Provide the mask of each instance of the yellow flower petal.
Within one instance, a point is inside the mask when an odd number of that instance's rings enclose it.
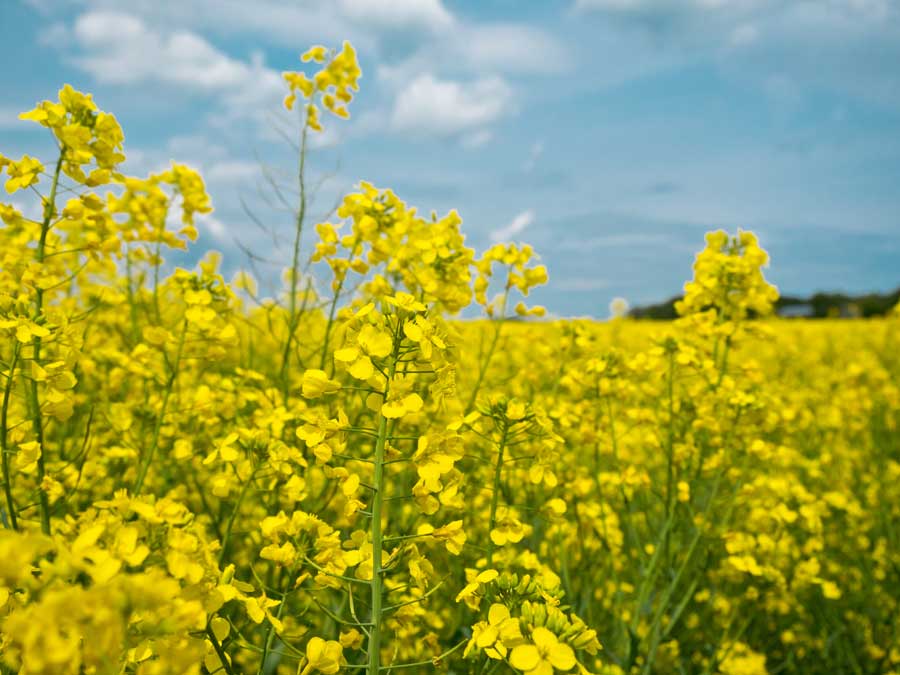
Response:
[[[535,668],[540,662],[540,655],[536,646],[532,645],[519,645],[513,649],[509,657],[509,662],[514,668],[524,671],[529,671]]]
[[[489,609],[488,618],[489,622],[492,626],[499,624],[510,616],[509,609],[505,606],[498,603],[493,603]]]
[[[563,671],[571,670],[576,664],[576,660],[574,652],[569,645],[563,643],[559,643],[550,649],[548,656],[551,663],[555,669]]]

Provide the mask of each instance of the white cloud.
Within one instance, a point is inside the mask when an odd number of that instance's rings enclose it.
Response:
[[[815,90],[827,90],[861,100],[900,107],[900,82],[895,64],[900,62],[900,4],[894,0],[690,0],[573,0],[570,20],[586,23],[599,32],[611,28],[628,40],[617,49],[622,52],[617,62],[628,63],[631,54],[645,58],[648,53],[665,56],[655,68],[669,68],[680,60],[687,63],[705,60],[720,68],[723,75],[763,88],[771,76],[785,76],[797,82],[801,97]]]
[[[425,29],[431,31],[437,31],[447,29],[453,26],[455,22],[453,15],[445,8],[440,0],[339,0],[336,5],[345,17],[355,22],[373,27],[389,29]]]
[[[513,86],[507,76],[558,73],[568,65],[568,56],[561,43],[545,31],[525,24],[493,22],[481,24],[457,20],[453,31],[439,32],[402,59],[379,63],[375,70],[378,83],[385,85],[392,100],[385,114],[390,130],[424,136],[458,136],[464,148],[482,147],[493,137],[489,126],[515,111]]]
[[[533,210],[529,209],[516,215],[509,224],[504,227],[495,230],[490,233],[490,239],[494,242],[500,242],[505,241],[519,234],[534,222],[535,214]]]
[[[608,280],[585,277],[584,278],[554,279],[552,283],[555,290],[566,292],[589,292],[603,290],[610,288],[611,284]]]
[[[207,213],[208,214],[196,214],[194,224],[199,234],[209,234],[217,241],[221,243],[227,243],[229,239],[230,228],[215,215]],[[182,228],[184,224],[181,218],[181,200],[176,198],[168,212],[167,217],[167,227],[172,230],[176,231]]]
[[[30,199],[26,201],[21,201],[18,197],[23,193],[19,193],[16,197],[8,197],[3,191],[4,201],[22,214],[26,218],[39,222],[42,215],[42,211],[40,201],[36,199]],[[0,184],[5,181],[0,180]]]
[[[383,38],[396,35],[396,31],[421,30],[429,34],[452,27],[456,19],[440,0],[333,0],[325,3],[320,0],[252,0],[180,0],[176,2],[161,2],[154,0],[72,0],[30,0],[46,16],[56,16],[73,6],[82,6],[89,12],[129,12],[157,30],[168,30],[176,27],[227,38],[237,35],[251,35],[298,50],[312,42],[336,45],[348,38],[358,47],[372,48]]]
[[[455,76],[471,73],[494,73],[515,75],[560,73],[571,65],[567,50],[555,37],[540,29],[522,24],[506,23],[490,23],[480,24],[459,22],[452,31],[443,32],[429,39],[403,57],[388,63],[382,60],[377,67],[378,79],[396,82],[407,81],[425,72],[438,72]]]
[[[475,149],[486,145],[493,137],[493,132],[487,129],[480,129],[468,134],[463,135],[460,142],[463,147],[467,149]]]
[[[851,34],[861,24],[872,22],[882,23],[893,14],[900,16],[900,6],[890,0],[794,0],[788,3],[781,0],[574,0],[574,11],[586,13],[595,12],[633,21],[658,32],[673,29],[679,33],[695,33],[711,39],[710,44],[729,43],[743,44],[755,41],[766,27],[776,28],[786,20],[803,15],[807,28],[827,28],[818,21],[824,17],[850,23]]]
[[[575,0],[575,9],[582,11],[605,11],[626,14],[664,14],[717,11],[748,11],[771,3],[776,0]]]
[[[476,22],[457,18],[445,5],[443,0],[305,0],[253,0],[180,0],[174,3],[155,0],[48,0],[33,0],[37,8],[48,16],[57,16],[73,4],[83,6],[88,13],[129,13],[156,31],[179,29],[227,38],[239,35],[254,35],[298,50],[310,42],[336,45],[348,38],[360,50],[382,52],[397,54],[397,32],[416,38],[404,42],[433,69],[438,64],[494,69],[500,72],[554,72],[564,67],[566,51],[560,41],[541,28],[517,22]],[[65,34],[56,23],[44,31],[49,36],[45,44],[64,42]]]
[[[555,248],[560,251],[591,251],[617,247],[633,248],[651,246],[673,246],[671,237],[665,234],[658,233],[626,232],[627,233],[583,237],[576,239],[563,239]]]
[[[482,129],[494,122],[512,108],[512,89],[501,77],[480,78],[470,83],[440,79],[431,73],[423,73],[415,78],[398,93],[390,115],[390,127],[397,132],[406,132],[418,135],[452,136],[465,132]]]
[[[156,30],[169,30],[175,27],[226,37],[240,34],[264,36],[269,41],[296,48],[310,41],[336,42],[344,38],[361,39],[360,35],[351,33],[352,26],[337,10],[338,3],[315,0],[297,0],[288,3],[281,0],[182,0],[176,2],[160,2],[156,0],[130,0],[126,4],[120,0],[29,0],[45,16],[57,16],[73,6],[79,6],[89,12],[128,12]]]
[[[535,141],[530,148],[528,156],[523,164],[522,169],[524,172],[529,173],[534,170],[538,162],[544,154],[545,146],[543,141]]]
[[[12,130],[19,131],[26,129],[30,126],[36,127],[33,122],[21,121],[18,117],[20,113],[33,107],[33,105],[25,106],[12,106],[4,105],[0,107],[0,130]]]
[[[166,143],[165,155],[175,154],[202,157],[206,163],[225,161],[229,160],[227,149],[220,144],[215,143],[208,135],[202,133],[180,134],[169,137]]]
[[[275,107],[284,93],[280,75],[264,65],[261,57],[256,57],[247,62],[229,56],[195,33],[183,30],[166,33],[154,29],[137,16],[122,12],[94,11],[83,14],[76,19],[73,30],[75,41],[82,53],[73,62],[102,83],[124,85],[161,84],[194,94],[218,97],[234,116],[254,116],[261,109]]]
[[[208,231],[215,239],[221,242],[227,241],[230,228],[217,218],[209,214],[203,214],[197,217],[197,227],[200,232]]]
[[[71,42],[71,32],[64,22],[58,21],[53,23],[42,25],[37,31],[37,41],[40,46],[59,48],[65,46]]]
[[[232,159],[223,161],[214,161],[204,173],[205,178],[212,182],[235,183],[243,182],[255,179],[261,177],[261,168],[258,163],[239,159]]]
[[[172,161],[187,165],[198,171],[204,179],[211,194],[238,194],[244,188],[251,190],[256,186],[256,181],[263,176],[262,164],[251,157],[234,154],[210,135],[199,133],[172,136],[164,144],[145,147],[128,146],[127,153],[126,172],[132,175],[140,175],[160,172],[168,169]]]
[[[528,25],[496,23],[469,26],[460,29],[450,37],[447,51],[456,59],[463,59],[476,69],[491,69],[500,72],[538,73],[549,73],[561,71],[568,65],[568,56],[562,44],[543,30]],[[431,45],[426,45],[425,49],[432,49]]]
[[[736,47],[742,47],[750,45],[756,42],[760,36],[759,28],[753,23],[742,23],[732,30],[730,38],[730,45]]]
[[[575,0],[573,7],[574,11],[579,12],[605,11],[612,12],[634,12],[647,3],[636,0]]]
[[[900,62],[900,3],[888,6],[881,3],[858,0],[824,0],[820,2],[787,3],[755,18],[756,32],[752,41],[733,45],[723,64],[730,74],[754,79],[756,85],[768,91],[773,78],[792,81],[799,99],[804,101],[811,90],[825,89],[858,99],[900,107],[900,79],[895,64]]]

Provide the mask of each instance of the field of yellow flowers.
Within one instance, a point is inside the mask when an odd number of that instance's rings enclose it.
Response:
[[[751,233],[709,233],[673,323],[538,321],[543,308],[527,305],[529,290],[548,281],[530,246],[500,243],[479,255],[465,245],[457,213],[424,218],[390,191],[365,183],[344,198],[331,223],[318,223],[315,249],[303,247],[305,143],[327,114],[345,118],[361,72],[350,44],[338,51],[315,47],[303,56],[316,74],[286,73],[287,106],[300,112],[300,194],[293,251],[280,298],[262,298],[246,272],[225,281],[217,254],[207,254],[193,270],[166,268],[164,256],[196,239],[195,216],[212,210],[201,176],[184,165],[142,179],[122,175],[124,135],[115,118],[69,86],[22,117],[48,128],[60,151],[52,160],[0,158],[6,192],[37,199],[35,220],[0,202],[0,441],[3,491],[0,504],[0,672],[30,674],[325,673],[699,673],[900,673],[900,319],[812,322],[767,319],[778,292],[761,275],[768,258]]]

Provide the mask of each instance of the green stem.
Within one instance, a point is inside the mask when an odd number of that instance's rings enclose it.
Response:
[[[153,278],[153,296],[154,310],[157,324],[161,324],[162,322],[159,296],[160,276],[162,239],[165,229],[165,222],[163,222],[159,231],[153,258],[153,265],[154,269]]]
[[[126,250],[125,254],[126,260],[126,284],[129,307],[132,336],[132,342],[136,344],[140,337],[138,325],[136,301],[134,287],[132,281],[132,261],[129,248],[126,244]]]
[[[660,566],[662,543],[668,531],[673,526],[674,514],[664,523],[662,530],[658,533],[651,558],[646,568],[641,571],[642,582],[638,593],[630,628],[632,634],[636,634],[640,619],[640,615],[649,597],[660,571]],[[632,653],[632,661],[634,656]]]
[[[188,319],[184,319],[175,359],[164,392],[161,408],[155,424],[151,445],[143,462],[133,489],[133,497],[137,497],[141,492],[147,473],[157,451],[162,427],[173,388],[179,372],[188,324]]]
[[[347,271],[345,270],[344,275],[341,279],[334,293],[330,307],[328,319],[326,326],[323,342],[319,368],[324,371],[325,363],[327,358],[330,339],[336,313],[337,304],[339,300],[346,278]],[[348,261],[352,260],[354,254],[359,243],[360,238],[357,236],[352,246],[348,255]],[[333,376],[333,363],[331,373]]]
[[[382,546],[383,541],[382,520],[384,484],[385,448],[387,436],[387,417],[380,415],[377,438],[375,447],[371,529],[372,556],[371,603],[371,629],[367,647],[368,675],[377,675],[380,668],[380,660],[383,587]],[[386,401],[389,395],[391,383],[396,371],[396,365],[401,338],[398,322],[398,330],[395,335],[393,352],[390,359],[387,376],[382,394],[382,401]]]
[[[654,616],[649,633],[650,641],[642,673],[649,675],[654,661],[659,644],[662,638],[662,619],[669,607],[672,598],[680,583],[682,578],[693,558],[695,551],[703,536],[704,531],[699,527],[687,549],[683,559],[674,576],[662,596]],[[716,498],[724,471],[720,471],[715,478],[709,499],[704,510],[704,516],[709,513]],[[735,505],[732,501],[726,511],[725,519],[730,518],[730,514]]]
[[[10,364],[3,396],[2,407],[0,411],[0,448],[4,486],[7,508],[9,515],[11,529],[18,531],[17,513],[12,493],[11,478],[9,468],[8,425],[8,410],[10,397],[14,379],[14,372],[17,364],[19,353],[19,341],[14,341],[13,356]]]
[[[468,642],[468,639],[465,639],[441,654],[432,658],[431,660],[408,663],[393,665],[389,668],[394,669],[402,669],[425,666],[435,666],[435,662],[439,662],[441,661],[455,652]]]
[[[233,510],[230,516],[224,533],[222,539],[222,547],[219,556],[218,564],[221,567],[227,556],[233,526],[249,487],[253,482],[256,472],[255,468],[246,482],[245,481],[241,488]]]
[[[505,318],[508,299],[511,286],[511,274],[508,274],[506,286],[502,298],[500,316],[496,321],[496,328],[490,345],[484,360],[480,365],[477,380],[466,406],[466,413],[470,412],[474,406],[480,389],[497,345]]]
[[[296,223],[290,274],[290,306],[288,322],[288,333],[283,352],[279,377],[282,381],[284,401],[288,399],[289,387],[288,371],[292,342],[298,321],[297,308],[297,292],[299,281],[299,266],[301,242],[307,206],[305,179],[305,164],[309,119],[307,114],[301,133],[301,141],[298,171],[299,195],[300,200],[296,218]]]
[[[619,487],[623,502],[624,508],[623,514],[625,518],[626,532],[625,542],[627,546],[627,534],[630,534],[633,545],[639,547],[640,543],[640,539],[633,522],[633,513],[634,509],[631,498],[629,499],[624,485],[620,485]],[[605,395],[606,409],[609,421],[611,447],[616,470],[621,470],[618,445],[618,437],[616,427],[611,395]],[[600,483],[598,474],[597,478],[598,498],[602,498],[602,488]]]
[[[674,505],[674,390],[673,386],[674,370],[674,352],[670,352],[668,362],[667,394],[668,406],[666,453],[666,483],[665,506],[665,516],[667,521]],[[668,566],[670,539],[670,532],[667,532],[664,542],[664,557]]]
[[[731,343],[731,336],[727,336],[725,339],[725,343],[718,376],[715,388],[718,389],[727,373],[728,363],[728,359]]]
[[[211,643],[220,661],[225,672],[229,675],[234,675],[234,672],[228,660],[223,648],[216,637],[211,627],[207,625],[206,632],[207,636]]]
[[[490,570],[493,562],[493,555],[496,547],[490,535],[496,524],[496,514],[498,506],[501,486],[503,460],[508,434],[508,426],[504,423],[501,439],[497,451],[497,461],[495,466],[490,514],[488,532],[487,566]]]
[[[261,657],[259,670],[258,673],[264,673],[269,655],[272,651],[272,647],[275,636],[274,626],[270,620],[267,629],[265,642]],[[280,604],[276,614],[276,619],[281,620],[287,601],[287,593],[283,593]],[[293,567],[288,575],[288,583],[294,577]],[[276,668],[277,671],[277,663]]]
[[[51,533],[50,520],[49,499],[43,487],[43,480],[45,476],[45,461],[44,432],[37,380],[31,379],[30,400],[33,415],[32,422],[36,440],[40,447],[40,454],[37,461],[37,471],[41,526],[42,532],[47,535]],[[55,204],[62,165],[65,154],[65,146],[62,146],[55,168],[49,195],[44,205],[44,216],[41,225],[41,231],[36,253],[36,261],[40,266],[45,261],[46,241],[52,219],[55,212]],[[40,319],[43,309],[43,289],[36,287],[34,320]],[[41,337],[33,336],[33,363],[40,365]]]
[[[333,297],[330,308],[328,320],[326,326],[319,366],[320,370],[324,370],[327,357],[331,334],[332,329],[336,312],[336,308],[341,291],[343,287],[344,279],[341,279]],[[333,363],[330,374],[333,375]]]

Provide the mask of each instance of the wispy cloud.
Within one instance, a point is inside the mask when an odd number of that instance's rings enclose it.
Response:
[[[493,137],[493,132],[488,129],[479,129],[469,134],[463,135],[460,142],[462,146],[468,149],[473,149],[478,148],[490,142]]]
[[[521,233],[534,222],[535,214],[533,210],[529,209],[518,214],[511,220],[509,224],[490,233],[490,239],[494,242],[501,242],[509,239]]]
[[[163,31],[154,29],[137,16],[124,12],[92,11],[78,16],[72,28],[72,34],[79,51],[71,58],[74,64],[94,77],[98,82],[115,85],[163,85],[193,94],[217,98],[231,113],[244,115],[259,107],[276,105],[282,96],[283,88],[279,74],[265,65],[260,55],[248,62],[230,56],[196,33],[186,30]]]
[[[555,288],[561,291],[570,292],[591,292],[609,289],[612,285],[608,280],[591,277],[581,277],[579,278],[554,278],[553,283]]]
[[[425,135],[452,136],[467,132],[483,130],[499,119],[512,106],[512,91],[507,82],[498,77],[483,78],[468,82],[441,79],[430,73],[425,73],[412,80],[399,91],[390,116],[390,126],[393,131]]]
[[[2,105],[0,108],[0,130],[8,130],[19,131],[31,128],[37,129],[33,122],[28,122],[19,120],[18,115],[22,112],[32,107],[24,105],[20,106]]]
[[[900,88],[897,84],[895,63],[900,62],[900,4],[892,0],[674,0],[574,0],[572,14],[579,20],[590,23],[595,20],[604,27],[614,26],[621,36],[632,36],[632,41],[624,41],[621,48],[635,56],[641,51],[666,55],[670,63],[685,58],[715,63],[726,74],[762,86],[773,76],[803,81],[805,93],[820,89],[848,92],[868,100],[900,106]],[[651,41],[634,42],[634,37],[651,36]],[[656,67],[665,68],[667,64],[664,58]]]
[[[220,220],[211,214],[203,214],[197,218],[197,225],[200,232],[208,231],[216,240],[223,243],[229,241],[230,228]]]
[[[214,162],[204,174],[209,181],[217,181],[227,183],[238,183],[258,178],[261,174],[261,168],[260,163],[241,159],[226,159],[228,160]]]
[[[674,243],[672,238],[666,234],[633,232],[627,233],[593,236],[575,239],[568,238],[561,241],[556,249],[562,251],[583,251],[622,247],[668,246]]]
[[[529,150],[528,156],[523,164],[522,169],[524,172],[529,173],[534,170],[544,153],[545,145],[543,141],[535,141]]]
[[[355,22],[379,28],[397,30],[424,29],[430,32],[435,32],[452,28],[456,22],[455,18],[440,0],[337,0],[336,7],[345,17]]]

